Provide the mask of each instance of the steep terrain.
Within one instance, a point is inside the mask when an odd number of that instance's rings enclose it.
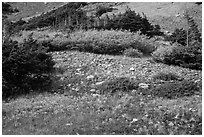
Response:
[[[20,11],[14,14],[10,15],[9,14],[9,19],[13,20],[11,21],[16,21],[20,19],[21,19],[21,18],[26,20],[26,19],[31,17],[34,16],[40,15],[42,12],[46,12],[51,10],[54,9],[55,9],[67,3],[64,2],[12,2],[10,3],[12,7],[16,8]]]
[[[125,56],[124,54],[116,55],[99,54],[77,51],[73,44],[72,50],[63,49],[47,52],[52,58],[55,63],[51,78],[50,84],[48,89],[42,89],[26,94],[21,94],[14,98],[9,98],[2,101],[2,134],[7,135],[202,135],[202,70],[195,70],[172,65],[168,65],[161,63],[155,61],[152,56],[132,57]],[[96,8],[101,5],[113,7],[115,10],[104,14],[117,14],[126,10],[127,6],[141,14],[145,13],[148,19],[153,23],[161,25],[163,30],[173,31],[175,27],[186,27],[182,15],[187,8],[201,29],[201,16],[202,6],[194,3],[159,3],[91,3],[81,8],[90,14],[96,12]],[[29,31],[24,30],[11,38],[23,43],[25,38],[31,36],[39,42],[44,41],[45,46],[72,46],[68,38],[74,42],[81,41],[86,44],[75,43],[78,46],[82,46],[90,45],[90,41],[86,42],[86,40],[95,40],[94,46],[100,48],[97,44],[103,40],[95,38],[102,38],[105,42],[101,44],[101,50],[105,44],[109,48],[117,42],[124,45],[129,42],[134,38],[136,39],[138,35],[126,35],[121,32],[113,30],[112,31],[114,37],[110,37],[111,33],[102,33],[103,30],[96,33],[96,30],[84,31],[69,33],[59,30],[43,28]],[[61,6],[66,3],[36,3],[32,2],[28,3],[24,2],[20,3],[13,2],[12,6],[17,7],[21,12],[9,16],[8,18],[12,20],[17,20],[21,18],[26,19]],[[144,36],[138,37],[138,41],[144,41],[144,43],[139,42],[133,44],[137,46],[146,47],[150,47],[155,44],[159,48],[159,42],[164,42],[160,37],[153,39],[148,39]],[[170,46],[170,44],[161,44],[161,46]],[[15,51],[12,44],[11,52]],[[22,69],[22,65],[18,68]],[[104,35],[103,37],[99,33]],[[112,48],[117,49],[117,47]]]
[[[173,31],[176,27],[178,28],[185,27],[187,21],[183,18],[183,14],[186,10],[192,17],[193,15],[194,19],[199,26],[200,31],[202,27],[202,5],[198,5],[193,2],[139,2],[127,2],[119,3],[107,2],[105,3],[89,3],[84,7],[81,8],[86,11],[88,15],[95,12],[98,6],[104,6],[113,7],[114,10],[112,12],[104,13],[110,15],[114,14],[123,13],[127,8],[127,6],[133,10],[140,14],[144,13],[150,21],[154,24],[159,24],[163,30]],[[18,8],[20,12],[19,12],[8,17],[12,20],[17,20],[21,18],[25,18],[23,19],[29,18],[33,16],[39,15],[43,12],[45,12],[49,11],[53,9],[57,9],[58,7],[63,5],[67,3],[61,2],[47,2],[49,3],[41,2],[37,3],[33,2],[14,2],[10,4],[16,8]]]

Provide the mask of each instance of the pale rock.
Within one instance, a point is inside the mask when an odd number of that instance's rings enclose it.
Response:
[[[95,85],[100,85],[104,83],[104,81],[99,82],[95,83]]]
[[[101,95],[99,94],[92,94],[93,97],[99,97]]]
[[[89,90],[92,92],[93,92],[97,91],[94,89]]]
[[[128,70],[132,71],[136,70],[132,67]]]
[[[144,83],[140,83],[139,86],[141,88],[145,89],[149,88],[149,84]]]
[[[89,75],[88,77],[87,75],[87,79],[93,79],[95,77],[93,75]]]

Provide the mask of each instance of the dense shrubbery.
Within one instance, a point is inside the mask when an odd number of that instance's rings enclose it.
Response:
[[[163,62],[166,56],[170,55],[173,51],[174,48],[178,46],[178,44],[176,43],[171,46],[162,46],[157,48],[152,54],[152,56],[155,61]]]
[[[44,88],[50,83],[51,73],[53,69],[54,62],[52,61],[52,57],[46,53],[47,49],[41,45],[38,45],[31,37],[27,40],[25,40],[23,44],[18,44],[17,42],[9,40],[10,39],[5,40],[2,46],[2,70],[3,82],[2,86],[3,88],[2,92],[3,94],[3,98],[14,96],[18,95],[22,93],[27,93],[31,91],[31,90],[35,90],[40,88]]]
[[[163,61],[166,64],[172,65],[171,64],[180,66],[188,68],[193,69],[201,70],[202,68],[202,53],[197,53],[193,52],[191,48],[189,46],[188,48],[184,47],[177,47],[173,49],[172,53],[166,56],[165,57]]]
[[[169,65],[176,65],[188,68],[193,69],[201,70],[202,68],[202,55],[201,50],[196,50],[196,48],[194,47],[190,47],[176,46],[172,46],[170,47],[163,47],[156,50],[152,55],[154,60],[162,62]],[[201,47],[200,44],[202,43],[195,43],[197,47]]]
[[[136,49],[131,48],[127,48],[129,49],[124,50],[123,55],[128,56],[126,57],[130,57],[141,58],[143,55],[141,52]]]
[[[135,81],[125,77],[118,77],[120,78],[116,78],[112,80],[107,81],[98,86],[97,87],[97,88],[100,92],[102,94],[113,94],[117,92],[129,92],[134,89],[137,89],[138,87],[138,81]]]
[[[86,16],[86,15],[85,11],[81,10],[81,5],[83,6],[87,4],[85,3],[81,3],[71,2],[57,9],[47,13],[31,19],[28,23],[24,24],[22,28],[28,30],[36,28],[40,28],[44,27],[51,26],[55,28],[64,28],[72,30],[79,29],[105,29],[112,30],[110,29],[119,30],[119,29],[126,30],[130,30],[131,32],[135,32],[140,31],[142,35],[143,34],[152,37],[156,35],[163,35],[163,34],[160,30],[160,26],[158,25],[153,25],[148,21],[146,16],[145,15],[141,16],[141,15],[136,13],[129,8],[125,11],[127,12],[117,15],[115,15],[112,17],[106,15],[106,17],[99,17],[104,13],[109,12],[113,10],[111,7],[105,7],[101,6],[96,9],[96,13],[95,16],[89,16],[91,17]]]
[[[17,12],[19,12],[19,10],[15,8],[12,8],[10,4],[8,3],[10,2],[2,2],[2,14],[9,14]],[[2,16],[5,17],[7,16]]]
[[[136,49],[140,51],[144,54],[149,55],[156,49],[155,43],[151,40],[149,40],[146,36],[140,35],[137,33],[133,33],[126,31],[116,31],[110,30],[112,31],[107,30],[103,31],[91,30],[87,30],[89,31],[81,31],[75,32],[70,34],[69,38],[65,42],[61,43],[69,49],[75,49],[80,51],[84,51],[96,53],[105,54],[122,54],[125,49],[132,48]]]
[[[45,27],[50,26],[57,28],[62,26],[66,26],[66,25],[70,28],[78,28],[80,24],[82,24],[83,23],[86,16],[85,16],[83,11],[79,9],[82,6],[86,5],[88,3],[84,2],[69,2],[69,3],[57,9],[53,10],[52,11],[45,14],[43,14],[37,17],[33,17],[27,24],[25,24],[23,28],[27,30],[31,30],[32,29]]]
[[[153,89],[152,88],[152,93],[150,93],[154,96],[162,97],[164,98],[168,98],[170,99],[182,97],[189,96],[193,95],[199,92],[200,90],[198,86],[195,82],[186,80],[182,80],[184,81],[179,81],[171,83],[172,82],[167,82],[158,86]]]
[[[162,72],[158,73],[155,75],[154,74],[152,78],[154,79],[152,80],[162,80],[167,81],[176,80],[180,80],[184,79],[182,78],[178,75],[174,73],[169,73],[171,72],[167,73]]]
[[[148,21],[147,17],[146,17],[143,12],[143,17],[139,14],[135,13],[135,11],[133,11],[129,8],[128,8],[125,13],[113,16],[112,18],[108,18],[107,24],[101,27],[104,29],[111,29],[118,30],[116,29],[130,30],[131,32],[135,32],[140,31],[142,35],[143,34],[152,37],[156,35],[163,35],[163,34],[160,30],[160,26],[158,25],[153,25]]]
[[[172,65],[176,65],[193,69],[201,70],[202,68],[202,41],[201,34],[198,29],[197,26],[192,17],[189,17],[187,13],[186,18],[188,22],[188,26],[189,26],[188,30],[178,29],[176,29],[174,33],[166,40],[169,40],[173,42],[173,43],[178,42],[180,45],[177,44],[176,46],[167,47],[163,48],[162,47],[158,49],[153,54],[153,58],[158,61],[160,61],[166,64]]]
[[[110,12],[114,9],[110,7],[99,6],[98,8],[97,6],[96,12],[96,16],[100,17],[101,15],[105,13]]]

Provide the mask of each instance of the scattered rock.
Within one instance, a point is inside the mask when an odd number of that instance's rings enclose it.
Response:
[[[132,71],[136,70],[132,67],[128,70]]]
[[[87,79],[93,79],[95,77],[93,75],[89,75],[88,77],[87,75]]]
[[[95,83],[96,86],[97,84],[97,86],[102,84],[106,81],[103,81]]]
[[[149,84],[144,83],[140,83],[139,86],[141,88],[145,89],[149,88]]]
[[[93,97],[99,97],[101,95],[99,94],[92,94]]]
[[[93,92],[97,91],[94,89],[89,90],[92,92]]]

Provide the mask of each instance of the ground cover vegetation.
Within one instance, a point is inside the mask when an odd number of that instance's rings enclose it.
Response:
[[[2,111],[2,128],[3,134],[74,134],[121,135],[127,135],[131,134],[139,135],[143,134],[158,135],[165,135],[169,134],[174,135],[198,135],[202,134],[202,70],[200,64],[202,54],[201,49],[201,39],[195,23],[191,17],[186,17],[190,26],[185,35],[179,38],[175,36],[180,35],[180,31],[176,30],[172,37],[168,38],[172,41],[172,46],[168,45],[162,46],[157,39],[158,39],[159,26],[153,26],[149,24],[146,16],[142,17],[129,9],[125,13],[114,17],[109,20],[115,21],[116,28],[109,28],[105,29],[98,26],[88,29],[75,30],[68,33],[66,32],[37,31],[23,31],[21,35],[22,41],[13,36],[14,32],[12,28],[12,23],[8,23],[8,27],[4,29],[3,34],[4,36],[2,48],[2,92],[3,96]],[[56,28],[60,23],[64,23],[68,21],[70,16],[55,16],[58,11],[60,15],[70,15],[65,13],[69,8],[73,13],[81,6],[88,4],[86,3],[70,3],[71,8],[60,7],[61,11],[56,10],[34,19],[37,23],[37,25],[32,21],[26,25],[35,27],[44,27],[46,20],[38,19],[43,17],[45,19],[52,17],[47,23]],[[98,17],[112,9],[110,8],[99,7],[96,16]],[[84,12],[77,11],[73,15],[75,20],[74,24],[79,28],[83,27],[76,18],[79,12],[84,16]],[[142,20],[148,24],[150,30],[144,30],[140,23],[136,22]],[[117,28],[118,22],[123,24],[123,28]],[[186,38],[186,45],[179,42]],[[127,22],[130,17],[133,22]],[[133,23],[139,25],[133,27]],[[28,38],[23,36],[29,34]]]

